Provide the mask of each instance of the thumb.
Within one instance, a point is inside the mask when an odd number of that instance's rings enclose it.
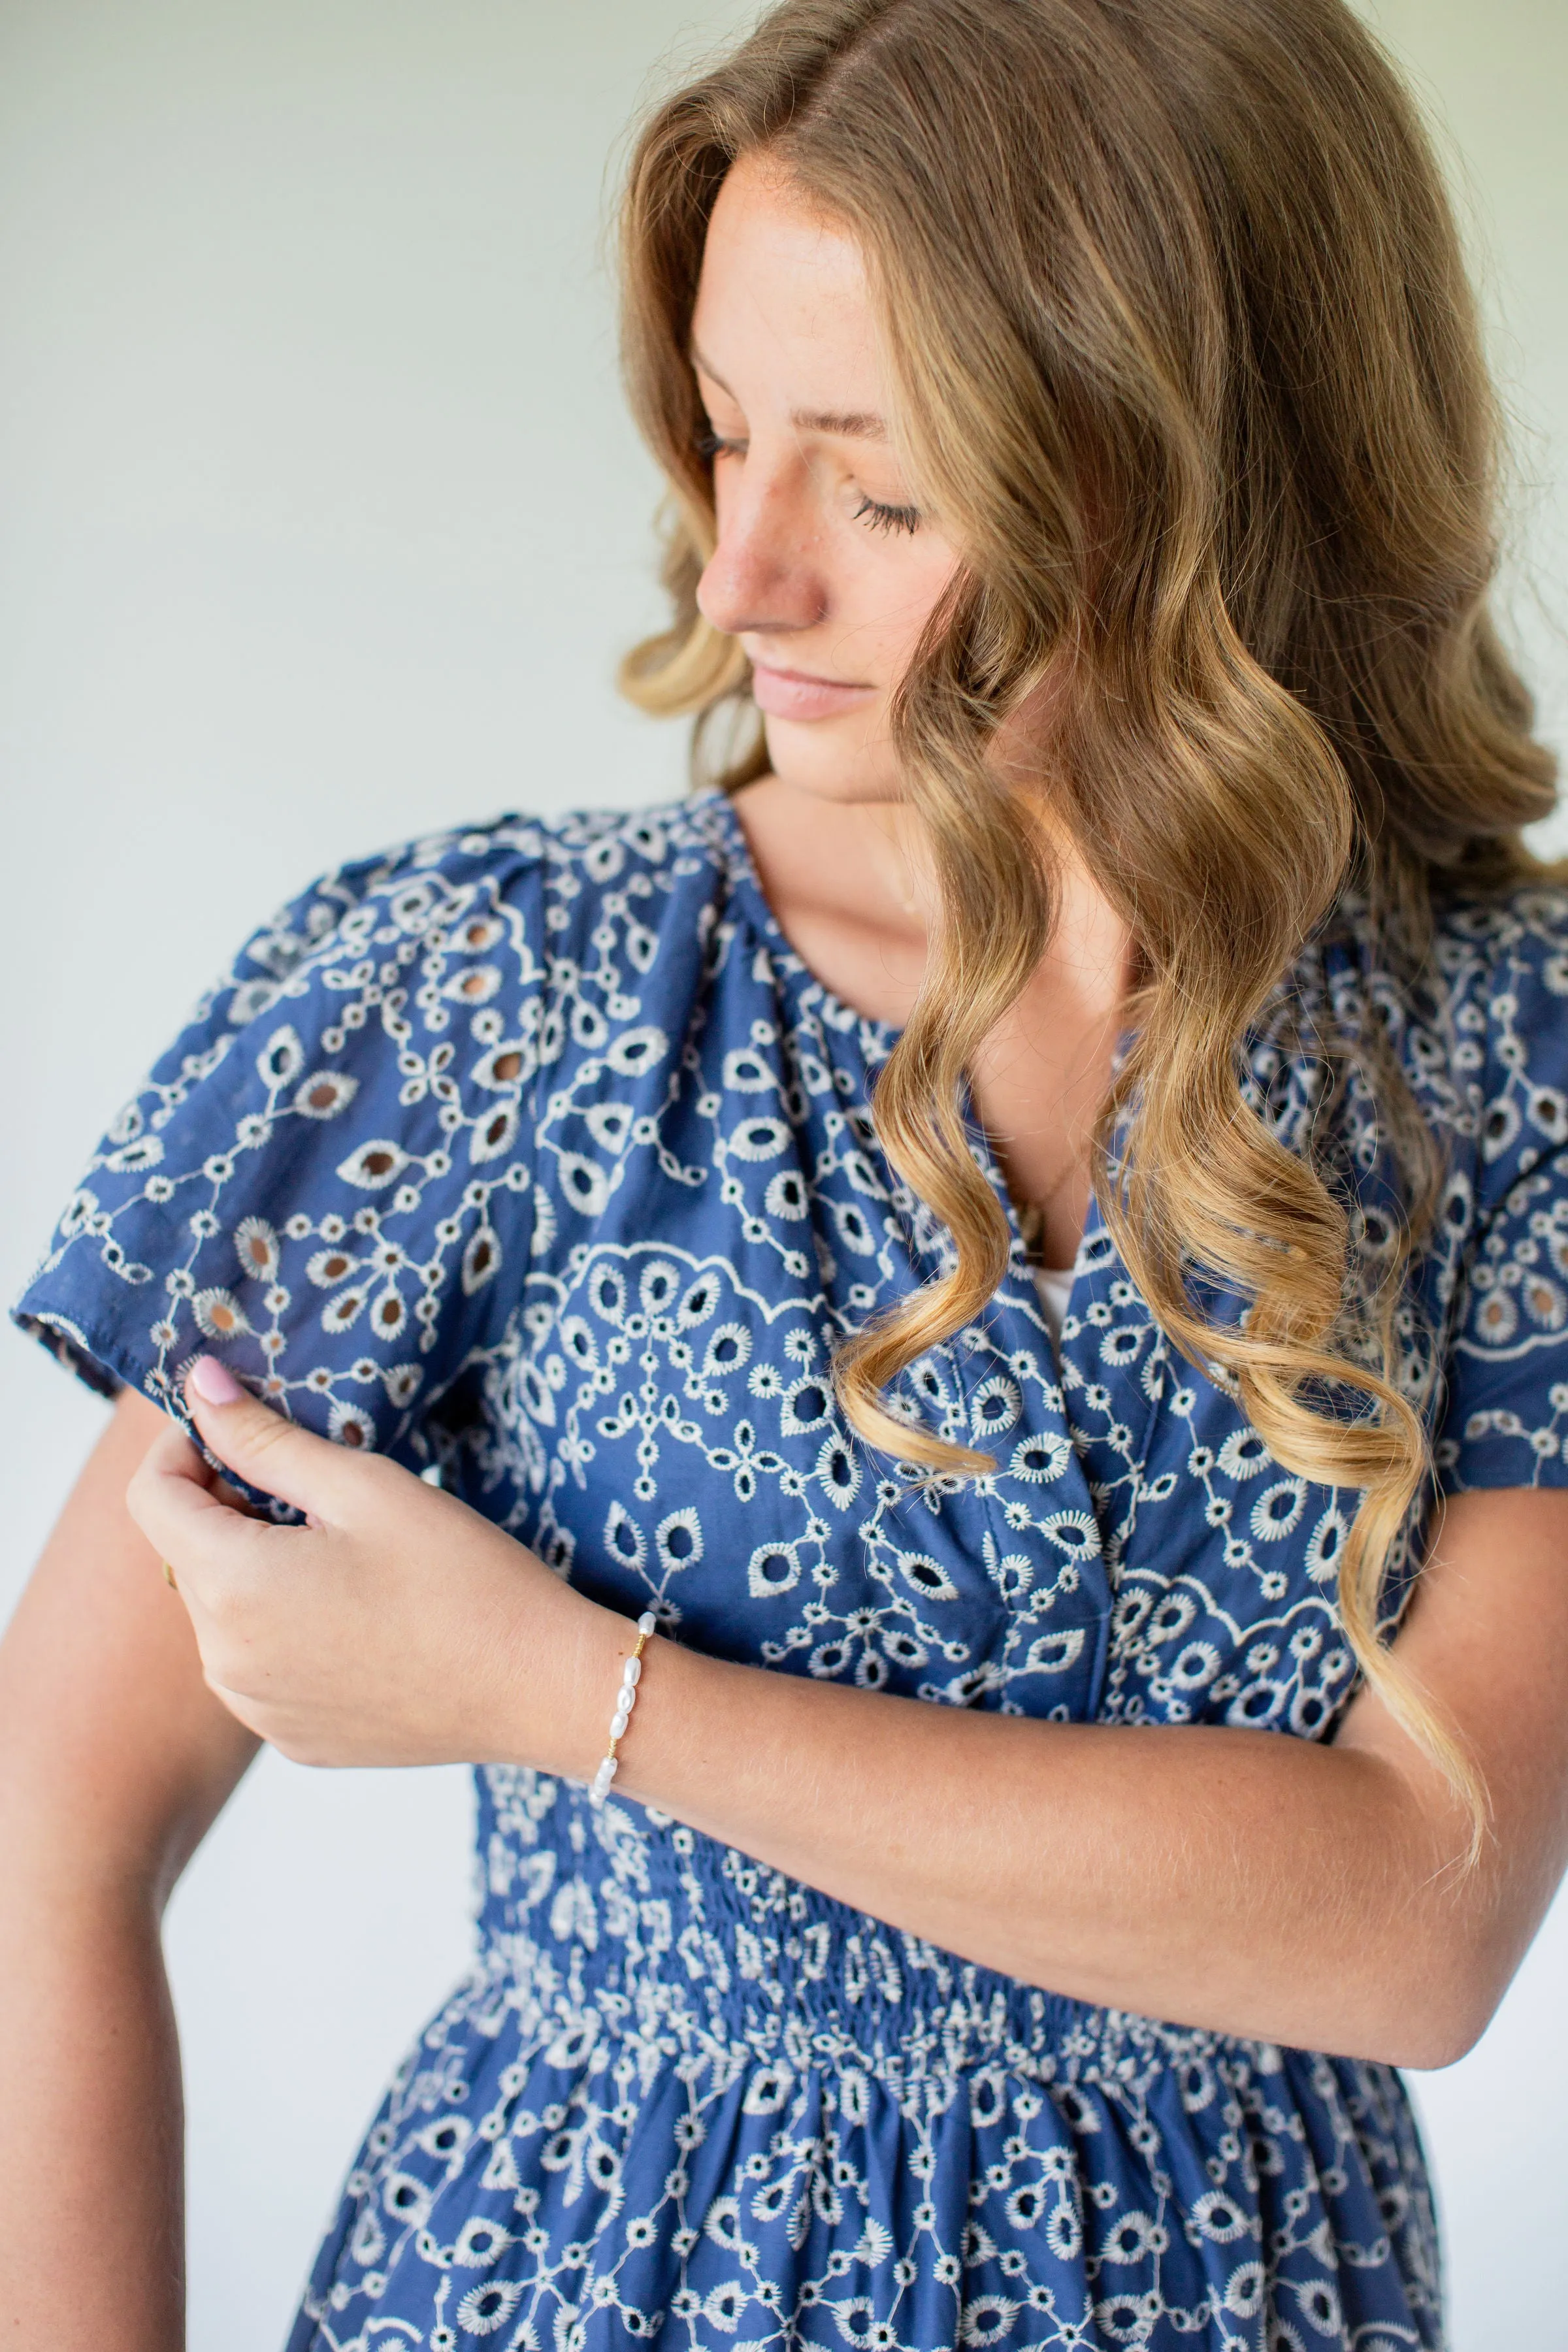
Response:
[[[313,1517],[331,1517],[346,1465],[342,1451],[329,1441],[297,1426],[251,1394],[218,1359],[202,1354],[189,1368],[184,1387],[187,1407],[203,1443],[216,1458],[248,1484]]]

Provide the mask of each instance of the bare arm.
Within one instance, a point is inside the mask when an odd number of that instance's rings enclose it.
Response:
[[[257,1742],[207,1691],[187,1616],[163,1580],[160,1559],[124,1511],[124,1488],[163,1420],[146,1401],[125,1395],[83,1473],[0,1646],[0,2344],[33,2352],[176,2352],[184,2340],[181,2099],[177,2044],[159,1943],[159,1915],[178,1874],[246,1769]]]
[[[1334,1746],[1226,1727],[1129,1729],[953,1713],[712,1662],[676,1648],[658,1650],[616,1786],[876,1916],[988,1965],[1071,1996],[1223,2031],[1419,2067],[1450,2063],[1482,2032],[1534,1933],[1568,1858],[1568,1495],[1514,1491],[1452,1503],[1401,1644],[1402,1655],[1459,1727],[1490,1790],[1492,1830],[1475,1872],[1457,1869],[1469,1822],[1437,1773],[1370,1693],[1357,1697]]]
[[[1493,1827],[1479,1868],[1458,1870],[1469,1823],[1441,1778],[1370,1694],[1357,1698],[1334,1746],[1227,1727],[1126,1729],[963,1712],[727,1664],[662,1642],[654,1643],[616,1788],[890,1923],[983,1963],[1066,1994],[1227,2032],[1425,2067],[1458,2056],[1485,2024],[1538,1924],[1568,1855],[1568,1494],[1513,1492],[1462,1497],[1447,1512],[1401,1653],[1458,1729],[1492,1794]],[[310,1511],[308,1528],[254,1525],[222,1507],[183,1440],[167,1435],[138,1478],[132,1505],[177,1560],[211,1679],[252,1727],[302,1761],[405,1763],[466,1757],[535,1764],[586,1780],[601,1756],[628,1622],[569,1591],[521,1546],[408,1473],[291,1429],[249,1397],[197,1410],[206,1442],[250,1479]]]

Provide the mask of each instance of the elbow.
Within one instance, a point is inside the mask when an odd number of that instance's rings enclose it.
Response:
[[[1501,2000],[1500,1987],[1497,1991],[1459,2000],[1434,2011],[1415,2032],[1402,2032],[1396,2038],[1404,2046],[1390,2063],[1415,2072],[1438,2072],[1457,2063],[1473,2052],[1490,2024]]]
[[[1387,2036],[1387,2046],[1377,2053],[1383,2063],[1415,2072],[1439,2072],[1460,2062],[1476,2046],[1491,2018],[1490,2009],[1483,2014],[1435,2017],[1429,2020],[1402,2019]]]
[[[1457,2063],[1473,2050],[1492,2021],[1511,1973],[1496,1966],[1495,1957],[1468,1948],[1447,1949],[1428,1948],[1405,1956],[1404,1964],[1391,1971],[1387,1989],[1394,1997],[1376,2038],[1383,2046],[1371,2053],[1392,2066],[1420,2072],[1437,2072]]]
[[[1400,1832],[1383,1856],[1361,1915],[1359,1990],[1367,1997],[1357,2054],[1415,2072],[1438,2072],[1457,2063],[1473,2051],[1490,2025],[1531,1937],[1531,1922],[1523,1918],[1510,1875],[1500,1869],[1494,1842],[1489,1838],[1475,1854],[1458,1849],[1452,1819],[1416,1808],[1404,1807]],[[1354,1912],[1345,1922],[1354,1935]]]

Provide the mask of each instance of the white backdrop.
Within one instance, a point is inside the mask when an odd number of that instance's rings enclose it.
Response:
[[[613,656],[657,613],[647,528],[656,486],[619,408],[601,236],[607,163],[638,95],[747,15],[733,0],[0,0],[0,1288],[15,1292],[100,1127],[248,924],[334,857],[500,806],[637,802],[680,788],[682,743],[616,705]],[[461,1773],[314,1775],[264,1758],[175,1897],[169,1942],[188,2060],[194,2352],[275,2352],[339,2176],[394,2058],[461,1967],[466,1948],[468,1793]],[[1519,625],[1560,740],[1567,667],[1549,624],[1568,564],[1560,482],[1568,433],[1567,172],[1559,124],[1568,90],[1568,12],[1552,0],[1385,0],[1377,16],[1452,127],[1498,319],[1499,360],[1522,421],[1525,549],[1545,604],[1519,598]],[[1486,2041],[1459,2068],[1419,2084],[1448,2218],[1457,2352],[1568,2344],[1568,1904],[1553,1916]],[[0,1614],[5,1613],[103,1411],[9,1331],[0,1344]]]

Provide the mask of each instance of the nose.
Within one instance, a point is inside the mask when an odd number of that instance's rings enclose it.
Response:
[[[826,587],[816,555],[800,467],[766,467],[754,444],[745,458],[721,467],[716,483],[718,542],[698,584],[698,608],[713,627],[730,635],[789,633],[812,627],[826,616]]]

